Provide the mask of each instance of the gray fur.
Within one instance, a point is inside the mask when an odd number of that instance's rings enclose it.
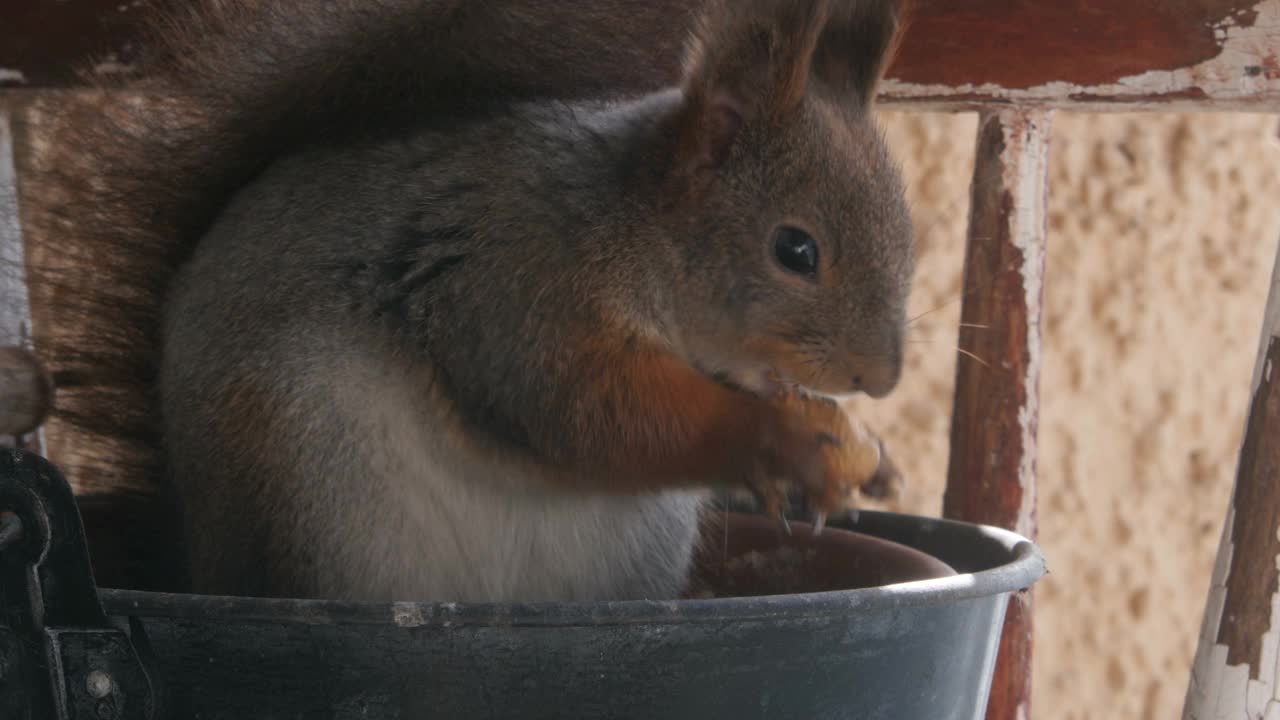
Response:
[[[617,197],[621,188],[601,191],[609,172],[580,150],[589,128],[563,124],[586,107],[534,111],[455,133],[426,132],[406,139],[309,153],[279,163],[235,199],[178,277],[167,302],[162,377],[165,448],[187,521],[194,590],[206,593],[464,601],[671,598],[683,589],[703,493],[682,489],[641,497],[585,494],[543,482],[525,461],[452,440],[460,413],[440,381],[436,354],[487,377],[507,354],[521,355],[519,336],[547,331],[538,324],[538,266],[593,261],[590,246],[609,237],[542,236],[543,227],[577,228],[610,222],[597,197]],[[468,258],[425,286],[395,287],[436,257],[465,251]],[[504,170],[470,178],[466,171],[488,155],[507,158]],[[434,229],[468,227],[467,237],[433,242]],[[517,200],[527,187],[546,188],[546,194]],[[545,174],[571,173],[553,190]],[[442,337],[432,337],[434,327],[458,328]]]
[[[554,480],[563,459],[536,441],[533,423],[553,422],[573,405],[560,403],[579,346],[602,316],[627,318],[710,372],[733,372],[742,360],[700,350],[708,338],[733,348],[732,334],[754,331],[770,314],[792,315],[783,299],[851,313],[822,331],[844,326],[880,347],[875,327],[896,328],[909,264],[895,212],[859,219],[830,195],[830,215],[891,231],[842,236],[861,252],[857,286],[832,288],[830,298],[778,288],[767,262],[748,253],[756,241],[718,241],[717,230],[662,210],[659,189],[637,169],[636,152],[662,144],[664,121],[680,110],[682,94],[670,91],[620,105],[542,105],[457,128],[432,128],[400,137],[307,152],[277,163],[233,201],[177,278],[168,300],[161,380],[166,447],[188,525],[194,586],[198,592],[384,599],[496,600],[670,598],[682,590],[697,527],[700,493],[677,489],[640,496],[581,493]],[[755,137],[728,161],[736,180],[724,202],[737,209],[746,197],[782,202],[775,175],[834,173],[860,189],[884,184],[889,163],[873,152],[866,167],[809,159],[795,169],[786,157],[790,136]],[[707,217],[739,236],[772,222],[778,208],[766,205],[763,220],[738,210]],[[817,121],[799,124],[798,133],[821,132]],[[717,478],[690,478],[689,485],[714,484]],[[867,301],[885,308],[861,313]],[[859,347],[856,335],[838,346]],[[585,485],[608,487],[607,477]]]

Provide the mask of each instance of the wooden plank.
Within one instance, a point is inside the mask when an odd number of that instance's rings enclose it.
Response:
[[[990,103],[1042,104],[1080,109],[1280,109],[1280,0],[914,0],[906,35],[883,89],[884,102],[943,110],[971,109]],[[119,72],[127,68],[137,49],[139,19],[146,7],[176,0],[31,0],[5,10],[5,21],[0,27],[0,84],[35,86],[76,84],[73,68],[94,62],[102,72]],[[680,31],[670,23],[648,28],[645,24],[661,17],[636,17],[618,42]],[[676,73],[678,58],[670,57],[669,71]]]
[[[982,115],[979,124],[965,265],[960,347],[967,351],[958,359],[950,444],[951,450],[943,511],[946,517],[1004,527],[1034,539],[1036,502],[1035,468],[1040,362],[1040,319],[1045,243],[1046,176],[1051,115],[1047,113],[1009,110]],[[987,715],[991,720],[1020,720],[1030,716],[1031,594],[1018,593],[1009,604]]]
[[[1251,400],[1232,498],[1228,508],[1208,594],[1199,641],[1183,713],[1184,720],[1274,720],[1280,717],[1280,498],[1280,284],[1280,252],[1272,276],[1261,341],[1253,375]]]
[[[25,271],[25,255],[18,215],[17,181],[14,165],[12,136],[7,112],[0,106],[0,348],[29,347],[32,335]],[[43,453],[43,433],[37,430],[33,433],[17,436],[0,436],[0,446],[16,446]],[[3,373],[0,378],[7,377],[9,373]]]
[[[959,110],[995,103],[1041,105],[1079,110],[1202,109],[1280,110],[1280,0],[920,0],[902,49],[883,88],[885,100],[924,109]]]

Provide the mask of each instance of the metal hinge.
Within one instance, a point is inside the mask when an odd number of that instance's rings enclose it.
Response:
[[[157,694],[137,647],[146,645],[140,624],[116,627],[107,618],[100,604],[85,543],[82,523],[70,488],[57,469],[37,455],[19,450],[0,450],[0,718],[20,720],[150,720],[158,716]]]

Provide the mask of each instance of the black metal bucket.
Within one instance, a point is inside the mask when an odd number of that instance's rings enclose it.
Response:
[[[971,719],[983,717],[1005,606],[1011,594],[1031,586],[1046,570],[1034,544],[1002,529],[870,511],[843,527],[872,537],[834,530],[815,542],[803,526],[785,543],[808,571],[852,585],[889,578],[908,565],[928,579],[848,590],[660,602],[520,604],[368,603],[215,597],[101,590],[94,598],[80,526],[69,491],[56,470],[32,455],[0,452],[0,509],[13,508],[40,537],[27,539],[27,569],[21,572],[12,550],[0,552],[1,666],[20,669],[0,677],[0,716],[7,718],[198,718],[210,720],[310,718],[762,718]],[[745,519],[730,537],[764,550],[758,524]],[[748,557],[754,548],[705,547],[702,558]],[[53,698],[14,682],[30,683],[45,672],[52,678]],[[43,595],[43,621],[19,618],[15,607],[31,598],[34,618]],[[34,593],[14,592],[19,577],[34,585]],[[35,663],[34,644],[43,644],[44,664]],[[840,562],[841,549],[859,548]]]

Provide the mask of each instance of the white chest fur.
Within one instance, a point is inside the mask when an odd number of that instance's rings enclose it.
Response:
[[[387,439],[375,456],[365,458],[368,475],[350,478],[351,507],[359,507],[362,518],[349,518],[347,537],[331,547],[333,592],[349,598],[354,588],[362,598],[388,600],[495,601],[673,599],[683,589],[705,492],[679,491],[640,496],[588,495],[549,486],[537,479],[512,476],[519,471],[504,462],[465,451],[429,429],[439,418],[426,418],[397,401],[362,404],[375,411],[365,418],[371,435]]]

